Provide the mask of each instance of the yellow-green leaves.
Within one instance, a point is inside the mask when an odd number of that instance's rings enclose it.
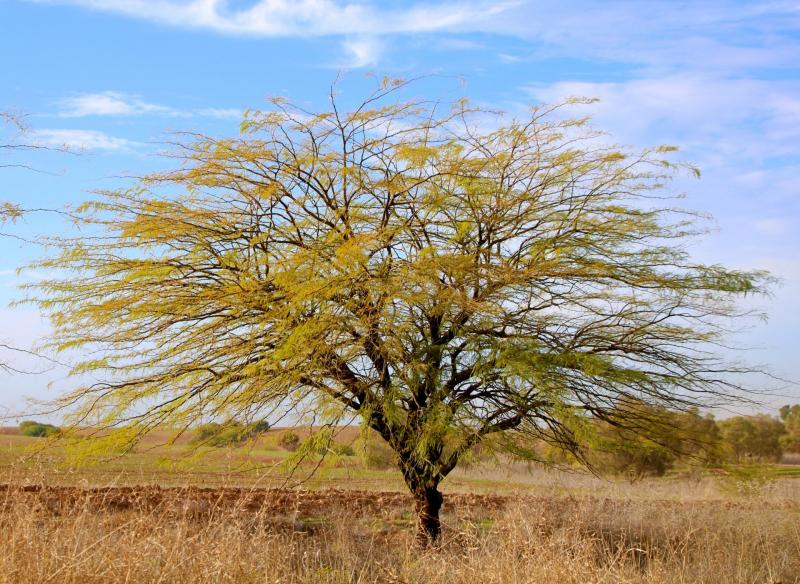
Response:
[[[459,102],[449,109],[433,107],[427,100],[396,100],[407,84],[387,79],[359,108],[312,113],[275,99],[269,112],[247,111],[239,138],[201,137],[182,146],[178,168],[147,177],[131,189],[107,193],[78,211],[83,231],[74,238],[51,241],[61,253],[35,264],[54,275],[32,287],[41,308],[53,318],[53,345],[64,351],[85,351],[73,373],[90,373],[99,381],[81,384],[61,404],[77,408],[76,419],[126,428],[107,443],[131,441],[156,426],[301,410],[314,412],[330,423],[349,411],[390,441],[406,471],[438,482],[473,445],[495,434],[492,444],[531,453],[531,439],[550,441],[577,452],[594,420],[610,418],[626,400],[683,406],[731,394],[730,368],[705,350],[722,339],[726,321],[736,316],[735,297],[764,291],[765,274],[692,264],[684,247],[697,232],[694,214],[651,203],[681,166],[670,161],[671,146],[637,152],[602,145],[585,118],[567,119],[557,107],[536,106],[527,119],[509,121]]]

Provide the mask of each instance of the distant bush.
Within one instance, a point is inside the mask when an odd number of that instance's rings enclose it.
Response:
[[[304,440],[300,441],[298,448],[307,454],[313,454],[325,456],[331,454],[337,456],[355,456],[354,448],[349,444],[334,441],[335,432],[330,428],[324,428],[320,430],[311,432]]]
[[[781,443],[787,453],[800,453],[800,403],[793,405],[786,405],[780,408],[780,415],[785,427],[785,433],[781,438]]]
[[[19,425],[19,429],[23,435],[33,437],[46,437],[54,435],[60,432],[60,428],[51,424],[41,423],[34,421],[24,421]]]
[[[743,463],[743,464],[724,465],[722,474],[717,476],[717,484],[721,491],[730,495],[745,497],[752,497],[761,495],[768,488],[774,485],[778,475],[774,468],[760,463]]]
[[[696,477],[698,468],[718,466],[725,458],[725,450],[717,423],[711,414],[703,414],[694,407],[684,411],[671,410],[631,399],[620,402],[617,411],[612,410],[608,419],[589,421],[582,429],[585,440],[580,456],[600,473],[625,477],[632,482],[647,477],[659,477],[675,469],[684,473],[691,471]],[[559,465],[577,465],[577,456],[552,441],[532,450],[534,460],[537,455],[547,462]],[[635,412],[639,427],[632,427],[626,424],[629,412]]]
[[[746,462],[766,461],[775,462],[780,461],[783,451],[781,440],[786,432],[783,421],[763,414],[752,416],[738,416],[717,422],[718,424],[724,445],[729,452],[729,456],[733,461]]]
[[[329,446],[329,451],[339,456],[355,456],[355,451],[352,445],[344,443],[335,442]]]
[[[361,458],[365,467],[369,469],[382,470],[391,469],[396,467],[396,454],[386,442],[381,437],[371,432],[370,435],[360,437],[356,444],[356,450]]]
[[[291,452],[295,452],[299,447],[301,441],[299,436],[293,432],[290,431],[282,433],[278,441],[279,446],[285,450]]]
[[[215,447],[236,446],[240,445],[266,432],[269,428],[269,423],[264,420],[249,424],[243,424],[239,422],[214,423],[210,423],[199,426],[196,430],[192,440],[192,444],[203,445],[207,445]]]
[[[596,454],[598,461],[602,463],[604,470],[613,474],[623,476],[632,482],[646,477],[662,476],[673,467],[676,457],[671,451],[655,443],[640,438],[627,441],[621,441],[611,450]]]

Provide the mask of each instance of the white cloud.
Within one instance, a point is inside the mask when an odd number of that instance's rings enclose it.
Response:
[[[140,144],[127,139],[112,136],[98,130],[74,129],[38,129],[34,135],[36,142],[46,146],[63,147],[73,150],[98,151],[119,151],[130,150]]]
[[[647,2],[574,0],[531,0],[483,21],[482,26],[485,31],[514,36],[536,41],[538,45],[528,58],[537,59],[559,56],[630,63],[642,66],[652,74],[672,73],[689,69],[720,73],[760,67],[775,68],[794,65],[800,46],[796,33],[800,23],[796,2],[755,2],[728,0],[709,0],[702,2],[677,2],[673,0],[652,0]]]
[[[638,145],[652,145],[666,141],[685,148],[699,162],[706,164],[723,164],[746,156],[756,159],[795,155],[800,135],[800,81],[769,81],[735,78],[714,78],[693,73],[605,83],[563,81],[547,85],[530,85],[527,90],[534,99],[549,102],[557,102],[569,96],[597,97],[600,101],[587,107],[599,127],[610,130],[614,138],[623,142]]]
[[[499,53],[497,56],[500,61],[507,64],[522,62],[526,59],[520,56],[506,53]]]
[[[200,108],[202,109],[193,110],[192,114],[203,117],[208,117],[222,119],[242,119],[244,114],[244,110],[233,108]]]
[[[791,249],[798,249],[797,221],[800,216],[800,189],[797,185],[800,157],[797,146],[800,141],[800,118],[796,115],[800,104],[800,81],[713,77],[693,73],[604,83],[568,81],[528,86],[529,94],[537,101],[558,102],[569,96],[599,97],[600,101],[571,112],[575,115],[593,114],[593,126],[609,131],[611,141],[642,147],[667,143],[679,146],[682,151],[674,158],[692,161],[703,170],[703,181],[680,178],[673,185],[675,191],[689,193],[688,207],[711,213],[719,230],[692,248],[692,253],[700,260],[712,263],[735,264],[740,262],[759,267],[763,257],[782,257]]]
[[[360,68],[375,65],[379,58],[382,51],[382,45],[379,40],[373,37],[361,37],[363,38],[345,40],[342,45],[348,56],[348,60],[344,67],[351,68]]]
[[[171,115],[176,115],[176,111],[168,107],[143,101],[138,97],[119,92],[107,91],[106,92],[82,94],[61,100],[60,105],[64,108],[60,115],[62,117],[113,116],[124,116],[139,115],[149,113],[157,113]]]
[[[74,5],[105,12],[114,13],[180,27],[208,29],[223,33],[259,36],[310,36],[342,34],[347,35],[428,32],[442,30],[477,22],[486,17],[503,11],[520,2],[492,2],[486,1],[431,4],[423,3],[398,9],[381,10],[364,3],[349,3],[330,0],[254,0],[247,8],[233,9],[226,0],[32,0],[39,2]]]
[[[242,117],[243,111],[235,108],[199,108],[188,110],[180,110],[169,106],[145,101],[139,96],[116,91],[105,91],[101,92],[80,94],[60,100],[59,104],[62,109],[58,115],[64,118],[72,118],[96,116],[125,116],[156,115],[185,118],[194,117],[207,117],[223,119],[238,119]]]
[[[181,110],[165,105],[144,101],[140,96],[116,91],[103,91],[96,93],[84,93],[63,99],[58,102],[62,109],[57,116],[64,118],[82,118],[94,116],[131,116],[154,115],[166,116],[176,118],[186,118],[199,117],[223,119],[241,119],[245,111],[235,108],[216,108],[212,107]]]

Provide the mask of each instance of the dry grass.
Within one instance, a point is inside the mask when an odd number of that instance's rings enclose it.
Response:
[[[89,468],[70,468],[57,448],[24,457],[36,440],[7,434],[0,437],[0,477],[19,486],[0,489],[0,584],[35,582],[91,583],[95,582],[432,583],[598,582],[687,583],[800,583],[800,480],[783,471],[764,481],[711,474],[645,480],[637,484],[603,480],[587,474],[543,470],[516,464],[488,465],[458,470],[443,485],[446,493],[443,540],[440,548],[422,552],[414,547],[412,505],[403,488],[398,471],[372,471],[349,459],[321,469],[305,491],[265,489],[285,482],[286,476],[238,471],[242,462],[271,460],[282,454],[265,444],[245,451],[222,449],[206,452],[195,468],[162,463],[180,459],[184,446],[149,450]],[[46,485],[39,489],[20,485]]]
[[[170,582],[356,583],[365,582],[448,583],[581,582],[709,582],[787,583],[800,581],[800,511],[795,501],[766,499],[689,501],[543,496],[484,498],[474,495],[450,496],[441,548],[422,552],[413,547],[409,500],[395,493],[317,492],[288,496],[286,492],[263,492],[256,498],[249,489],[215,496],[216,491],[146,490],[95,491],[10,489],[0,494],[0,583]],[[124,495],[128,504],[112,503]]]

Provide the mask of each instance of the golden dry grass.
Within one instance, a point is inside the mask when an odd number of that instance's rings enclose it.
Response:
[[[423,551],[414,548],[409,502],[398,494],[354,494],[343,491],[307,493],[254,504],[248,490],[215,498],[212,491],[157,490],[130,489],[117,492],[46,489],[41,491],[10,489],[0,494],[0,583],[50,582],[77,583],[124,582],[401,583],[630,582],[787,583],[800,581],[800,516],[796,502],[763,497],[744,500],[681,501],[555,496],[527,496],[506,498],[452,497],[446,513],[444,539],[438,549]],[[129,505],[109,504],[121,492],[128,493]]]
[[[338,462],[304,485],[317,490],[297,491],[263,489],[281,483],[285,477],[235,472],[242,460],[279,455],[267,445],[251,449],[208,451],[196,468],[161,466],[160,457],[180,459],[183,446],[145,451],[92,468],[71,468],[57,448],[27,456],[36,440],[7,434],[0,439],[0,480],[14,485],[0,490],[0,583],[52,582],[79,583],[105,582],[422,583],[608,582],[665,583],[800,583],[800,479],[783,477],[741,486],[712,475],[646,480],[638,484],[602,480],[587,474],[548,471],[517,465],[487,465],[457,470],[445,483],[444,535],[441,547],[423,552],[414,547],[412,506],[396,471],[369,471],[353,460]]]

